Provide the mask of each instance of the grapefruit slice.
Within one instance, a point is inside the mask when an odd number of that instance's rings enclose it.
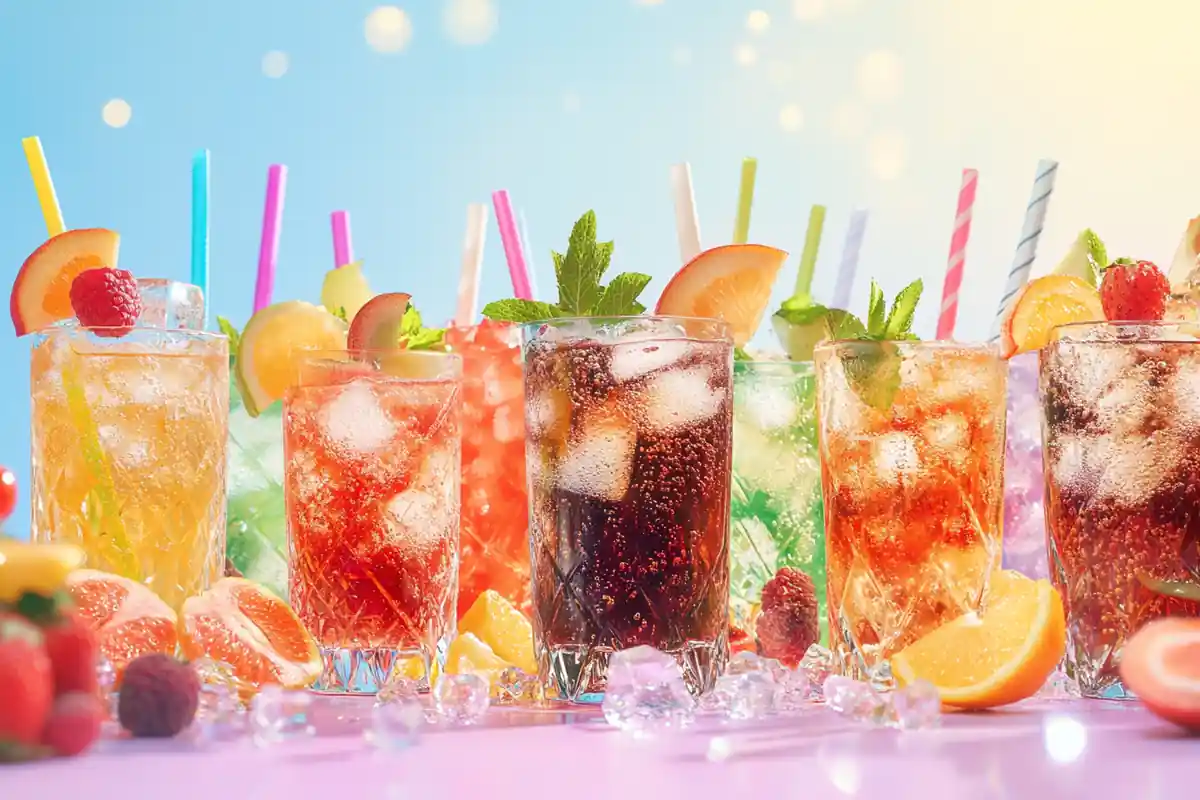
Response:
[[[35,250],[23,263],[13,284],[10,300],[10,310],[15,332],[19,336],[42,329],[54,323],[74,316],[69,295],[72,282],[82,272],[100,267],[116,268],[118,264],[119,236],[116,232],[105,229],[80,229],[67,231],[51,238]]]
[[[346,346],[346,324],[323,307],[302,301],[286,301],[268,307],[253,315],[241,335],[235,362],[235,378],[247,412],[254,417],[277,400],[296,382],[299,362],[304,356],[303,350],[344,350]]]
[[[393,350],[400,346],[403,318],[412,297],[407,293],[396,292],[377,295],[362,306],[354,317],[350,327],[348,338],[348,348],[352,351],[383,350]]]
[[[1052,329],[1065,324],[1093,321],[1103,321],[1105,317],[1098,290],[1083,279],[1072,275],[1056,275],[1052,274],[1035,279],[1027,283],[1014,300],[1001,324],[1001,341],[1002,357],[1009,358],[1019,353],[1041,349],[1048,343]]]
[[[321,676],[322,664],[319,649],[310,634],[285,602],[261,586],[244,578],[222,578],[207,591],[184,602],[180,628],[180,642],[183,653],[190,660],[206,657],[230,665],[238,679],[252,685],[279,684],[286,688],[304,688]]]
[[[63,588],[70,573],[82,567],[85,559],[83,551],[73,545],[36,545],[0,540],[0,604],[16,603],[27,591],[49,597]]]
[[[101,653],[109,660],[119,678],[127,664],[139,656],[150,653],[174,654],[178,641],[176,612],[142,583],[113,574],[91,569],[80,569],[70,573],[66,581],[67,589],[76,606],[78,615],[96,633]]]
[[[1046,579],[1035,581],[1013,571],[1000,571],[992,573],[981,614],[970,613],[953,620],[929,633],[892,657],[891,666],[896,679],[904,686],[924,678],[939,690],[943,703],[965,709],[984,709],[1012,703],[1034,695],[1046,681],[1065,651],[1066,633],[1063,605],[1059,595]]]
[[[660,315],[724,319],[730,326],[735,346],[744,346],[754,334],[768,305],[773,284],[788,255],[785,251],[762,245],[737,244],[718,247],[702,252],[678,271],[665,288],[654,311]]]
[[[1153,714],[1193,732],[1200,732],[1200,619],[1168,618],[1150,622],[1128,640],[1121,655],[1120,672],[1122,679]]]

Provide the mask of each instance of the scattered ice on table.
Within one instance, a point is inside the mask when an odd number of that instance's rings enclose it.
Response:
[[[768,672],[761,671],[750,671],[737,674],[727,674],[719,677],[712,692],[714,708],[733,720],[751,720],[764,718],[774,713],[777,685]]]
[[[890,666],[890,663],[886,661],[881,661],[872,668],[868,674],[868,682],[875,691],[880,692],[888,691],[894,687],[895,683]]]
[[[370,727],[365,732],[369,742],[377,748],[383,750],[404,750],[418,743],[425,719],[423,706],[415,694],[409,695],[393,693],[386,695],[381,694],[377,698],[372,710]]]
[[[773,680],[777,680],[786,671],[777,659],[764,658],[753,652],[744,651],[731,656],[725,671],[726,675],[738,675],[750,673],[762,673],[767,675]]]
[[[118,721],[118,693],[116,689],[116,672],[110,661],[102,655],[97,658],[96,665],[96,676],[99,695],[106,709],[106,718],[102,726],[102,735],[109,738],[114,737],[119,734],[121,728]]]
[[[927,681],[920,680],[892,692],[888,697],[894,714],[896,727],[906,730],[915,730],[935,726],[940,723],[941,709],[941,700],[937,688]]]
[[[690,724],[694,717],[696,704],[685,684],[679,665],[672,657],[649,646],[642,645],[613,654],[610,660],[603,709],[606,720],[612,725],[637,737],[648,737],[677,730]]]
[[[871,684],[832,674],[824,683],[824,693],[827,706],[836,712],[853,720],[875,726],[912,730],[930,727],[940,723],[941,705],[940,697],[935,687],[926,681],[920,680],[902,688],[891,691],[877,691]]]
[[[471,725],[480,722],[486,713],[490,702],[488,683],[480,676],[469,673],[463,674],[444,674],[439,677],[433,691],[434,706],[440,719],[458,725]]]
[[[375,394],[370,385],[361,381],[351,381],[321,409],[320,418],[325,434],[336,447],[358,454],[369,454],[388,444],[396,433],[396,426],[381,407]]]
[[[261,748],[289,741],[315,737],[315,728],[310,724],[309,713],[313,700],[310,694],[303,690],[288,690],[276,685],[264,686],[251,704],[250,721],[251,732],[256,744]]]
[[[517,667],[508,667],[501,671],[497,679],[497,686],[501,700],[508,702],[536,701],[538,693],[538,677],[525,672]]]
[[[660,374],[649,381],[644,392],[643,423],[652,432],[669,432],[704,421],[718,412],[724,399],[725,388],[713,389],[709,383],[711,371],[708,367],[697,366],[692,368],[671,370]]]
[[[689,342],[678,340],[662,340],[617,344],[612,350],[610,371],[614,380],[618,382],[629,381],[663,368],[683,358],[690,348]]]
[[[1075,699],[1080,696],[1078,686],[1070,677],[1060,670],[1056,669],[1049,677],[1043,686],[1036,695],[1037,699],[1054,700],[1064,700]]]
[[[800,663],[800,667],[806,673],[810,689],[811,697],[818,700],[824,698],[824,684],[833,671],[833,655],[829,650],[817,644],[813,644],[809,647]]]
[[[208,658],[200,658],[191,663],[201,683],[196,718],[196,723],[205,737],[212,739],[227,738],[240,732],[244,721],[243,710],[239,698],[239,689],[245,687],[229,664]]]
[[[810,693],[812,689],[812,684],[806,671],[802,669],[786,670],[776,680],[775,706],[777,711],[784,714],[802,710],[810,701]]]
[[[418,682],[394,672],[377,693],[376,700],[391,700],[411,697],[412,698],[418,697],[420,686]]]
[[[618,417],[606,417],[587,426],[578,439],[569,446],[565,457],[559,466],[558,481],[562,488],[582,495],[615,501],[623,499],[630,483],[636,439],[636,433],[631,425]]]

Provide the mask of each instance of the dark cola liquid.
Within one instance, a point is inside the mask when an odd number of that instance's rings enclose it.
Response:
[[[1163,595],[1161,581],[1199,582],[1200,559],[1200,345],[1168,342],[1060,341],[1044,350],[1040,377],[1045,415],[1046,510],[1050,574],[1061,594],[1068,619],[1067,665],[1085,696],[1121,698],[1126,695],[1117,670],[1126,638],[1152,619],[1168,616],[1198,616],[1200,604]]]
[[[599,688],[609,652],[647,644],[678,656],[692,685],[711,683],[706,673],[724,661],[728,628],[732,370],[728,343],[687,341],[639,342],[628,345],[588,343],[534,343],[525,350],[530,481],[533,602],[540,660],[572,698]]]

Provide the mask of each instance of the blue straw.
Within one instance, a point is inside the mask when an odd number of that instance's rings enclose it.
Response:
[[[204,330],[209,328],[211,301],[209,290],[209,224],[210,174],[209,151],[205,149],[198,152],[193,159],[192,168],[192,223],[191,254],[191,283],[199,287],[202,293],[204,310]]]

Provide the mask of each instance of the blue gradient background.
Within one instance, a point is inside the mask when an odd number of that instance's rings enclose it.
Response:
[[[531,254],[543,294],[552,292],[548,250],[563,246],[572,221],[589,207],[597,211],[601,236],[616,240],[615,268],[649,272],[651,300],[679,265],[667,171],[673,162],[691,162],[705,246],[729,241],[741,158],[760,159],[751,238],[795,253],[775,299],[789,295],[811,203],[830,208],[814,288],[821,299],[831,293],[848,215],[859,204],[872,210],[852,302],[861,311],[871,275],[890,293],[919,275],[928,288],[917,331],[932,335],[961,168],[976,167],[981,177],[959,321],[959,338],[985,337],[1017,236],[1036,161],[1050,156],[1063,162],[1036,271],[1049,270],[1081,227],[1095,226],[1117,252],[1166,261],[1197,205],[1196,107],[1190,78],[1200,67],[1189,33],[1200,27],[1200,12],[1163,0],[1101,10],[1086,0],[658,0],[465,0],[493,8],[499,23],[484,43],[463,45],[447,32],[444,16],[455,2],[403,1],[414,35],[402,53],[380,54],[367,45],[363,22],[376,3],[345,0],[169,1],[0,0],[0,277],[6,285],[46,233],[18,140],[41,136],[68,227],[111,227],[122,232],[122,265],[142,276],[189,278],[190,158],[202,146],[212,150],[212,310],[242,325],[250,314],[267,166],[280,161],[290,168],[275,297],[317,300],[323,274],[332,264],[329,212],[350,210],[355,247],[376,290],[409,290],[433,322],[452,315],[466,207],[505,187],[529,221]],[[0,339],[0,366],[8,388],[0,397],[0,461],[17,471],[23,498],[7,530],[22,537],[28,530],[28,351],[24,341]],[[485,302],[511,292],[493,218],[489,228],[482,293]],[[115,97],[133,106],[130,124],[117,130],[101,121],[101,107]],[[264,77],[261,59],[272,49],[287,52],[291,66],[281,79]],[[781,110],[794,104],[803,114],[799,131],[781,126]],[[750,31],[746,16],[758,8],[770,17],[766,31]]]

